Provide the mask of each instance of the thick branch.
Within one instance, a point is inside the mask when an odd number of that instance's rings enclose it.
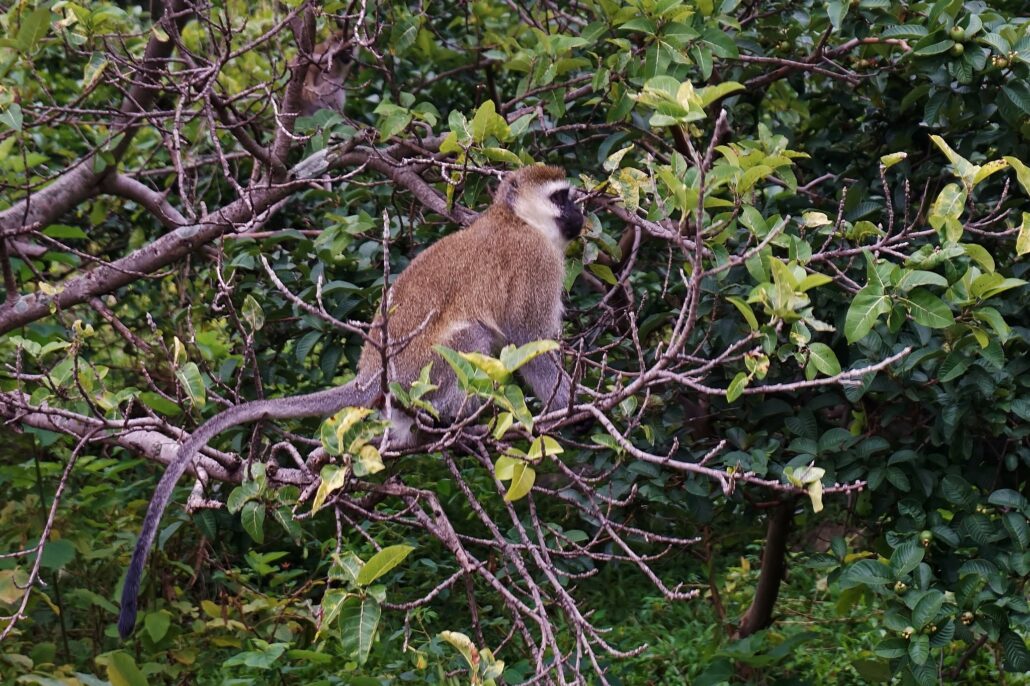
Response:
[[[28,226],[45,227],[92,195],[101,179],[110,168],[94,171],[95,153],[82,158],[65,173],[44,188],[0,212],[0,235]],[[140,125],[141,119],[139,115],[150,107],[159,91],[156,76],[165,70],[174,44],[169,40],[159,40],[157,32],[152,32],[139,70],[143,77],[129,92],[121,107],[121,125],[113,128],[112,135],[121,134],[122,138],[112,153],[116,161],[121,158]],[[163,22],[171,21],[170,17],[181,17],[185,7],[185,0],[171,0]]]
[[[770,515],[767,528],[766,543],[763,551],[760,575],[752,603],[741,619],[737,632],[737,638],[746,637],[770,625],[780,586],[786,571],[785,557],[787,549],[787,540],[794,513],[795,497],[790,497],[777,505]]]
[[[126,256],[63,282],[59,293],[51,297],[38,293],[26,295],[0,307],[0,335],[50,315],[50,306],[55,303],[61,308],[67,308],[129,284],[174,262],[230,230],[244,230],[254,223],[266,221],[271,213],[278,209],[277,203],[287,198],[307,182],[335,169],[365,165],[381,173],[412,193],[418,201],[431,210],[463,223],[475,217],[474,213],[458,205],[448,209],[445,198],[430,186],[410,168],[397,163],[384,153],[368,149],[353,150],[354,139],[334,147],[321,150],[295,166],[290,176],[292,181],[277,186],[249,189],[246,196],[213,213],[204,216],[194,224],[184,225]]]

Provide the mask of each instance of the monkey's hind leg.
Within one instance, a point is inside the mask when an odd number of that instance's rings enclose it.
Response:
[[[434,383],[439,387],[432,395],[430,399],[444,421],[453,421],[469,415],[479,407],[479,401],[475,398],[467,396],[459,384],[453,371],[446,361],[436,356],[434,360],[432,378]],[[460,352],[472,352],[488,355],[493,354],[497,347],[497,332],[479,322],[464,323],[453,330],[441,344]]]

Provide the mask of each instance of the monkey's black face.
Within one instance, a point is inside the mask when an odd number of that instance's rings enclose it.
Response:
[[[560,211],[556,221],[563,238],[570,241],[578,237],[581,233],[584,221],[584,217],[578,206],[572,201],[570,190],[566,188],[555,192],[551,196],[551,200]]]

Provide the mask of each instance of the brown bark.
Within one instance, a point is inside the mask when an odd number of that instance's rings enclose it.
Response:
[[[793,518],[796,498],[790,497],[775,506],[769,516],[767,527],[766,543],[763,552],[759,579],[751,605],[743,615],[736,631],[736,638],[743,638],[770,626],[780,587],[786,572],[785,558],[787,549],[787,541]]]

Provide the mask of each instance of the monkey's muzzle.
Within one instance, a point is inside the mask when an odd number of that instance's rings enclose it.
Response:
[[[564,238],[570,241],[578,237],[581,233],[584,221],[584,216],[574,204],[568,203],[562,211],[558,218],[559,228]]]

